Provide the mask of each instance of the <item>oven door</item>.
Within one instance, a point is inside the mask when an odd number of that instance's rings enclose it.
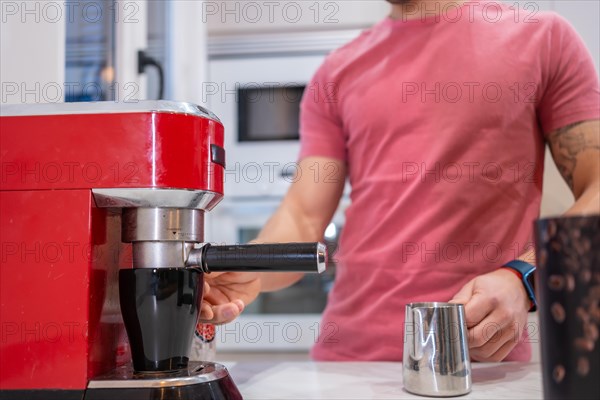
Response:
[[[283,196],[290,185],[290,177],[295,171],[295,164],[300,148],[298,139],[299,109],[302,94],[315,95],[320,88],[310,87],[310,79],[324,60],[325,55],[296,55],[292,54],[257,57],[241,57],[209,60],[209,81],[205,85],[204,95],[209,107],[221,120],[225,127],[225,147],[227,151],[227,164],[225,176],[225,191],[228,197],[240,197]]]
[[[262,293],[252,304],[248,305],[241,316],[233,322],[217,328],[218,350],[233,351],[308,351],[316,341],[321,328],[321,315],[324,309],[335,278],[337,242],[343,226],[343,210],[347,201],[342,202],[331,223],[326,230],[324,240],[328,248],[329,259],[326,272],[321,274],[307,274],[300,281],[288,288],[276,292]],[[224,244],[245,243],[255,238],[262,227],[280,204],[280,200],[258,200],[230,201],[226,200],[206,216],[207,238],[212,243]],[[333,327],[324,327],[325,335],[334,334]]]

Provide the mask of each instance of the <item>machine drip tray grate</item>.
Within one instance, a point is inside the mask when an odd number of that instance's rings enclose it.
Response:
[[[202,365],[199,365],[192,370],[191,373],[195,373],[193,374],[199,373],[204,369],[204,365],[200,364]]]
[[[172,371],[160,373],[139,373],[134,371],[131,365],[122,366],[103,376],[94,379],[89,382],[88,388],[113,388],[167,387],[193,385],[217,380],[229,375],[227,370],[223,365],[210,362],[189,362],[187,369],[176,371]]]

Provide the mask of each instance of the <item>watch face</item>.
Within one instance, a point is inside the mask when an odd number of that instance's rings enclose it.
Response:
[[[523,274],[523,279],[526,280],[529,285],[531,285],[532,290],[535,287],[534,282],[534,276],[535,266],[532,270],[528,271]]]

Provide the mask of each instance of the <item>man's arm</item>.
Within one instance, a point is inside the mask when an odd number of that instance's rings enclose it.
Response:
[[[521,281],[516,275],[505,269],[500,269],[471,280],[454,297],[452,301],[465,304],[465,312],[469,329],[470,356],[477,361],[499,361],[505,358],[519,341],[527,320],[527,315],[530,305],[529,299]],[[573,192],[576,201],[564,215],[600,214],[600,121],[594,120],[569,125],[550,133],[547,138],[556,165]],[[535,251],[531,250],[518,257],[524,261],[535,264]],[[490,335],[485,329],[490,326],[498,327],[496,334]]]
[[[571,215],[600,214],[600,119],[591,121],[584,121],[571,124],[552,132],[548,136],[548,142],[554,162],[565,181],[571,189],[576,201],[564,214],[566,216]],[[536,259],[535,251],[531,249],[517,258],[535,265]]]
[[[303,160],[299,163],[297,179],[292,185],[279,208],[263,228],[254,242],[314,242],[321,241],[325,230],[337,208],[344,188],[346,173],[345,163],[335,159],[320,157],[310,157]],[[303,273],[261,273],[260,278],[262,291],[273,291],[289,286],[303,277]]]
[[[571,189],[576,200],[573,206],[564,215],[575,215],[600,213],[600,120],[580,122],[566,126],[551,133],[547,139],[555,162],[561,174]]]
[[[335,159],[320,157],[309,157],[300,162],[296,178],[280,206],[253,242],[258,243],[279,242],[314,242],[322,240],[324,231],[331,219],[337,207],[344,188],[346,173],[345,163]],[[225,323],[233,320],[243,311],[244,307],[255,299],[260,291],[273,291],[289,286],[299,280],[303,274],[299,273],[213,273],[205,275],[205,293],[202,306],[201,317],[203,321],[218,324]]]

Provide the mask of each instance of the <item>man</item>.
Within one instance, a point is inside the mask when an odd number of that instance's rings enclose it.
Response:
[[[256,240],[263,242],[319,241],[338,204],[347,176],[353,188],[338,256],[340,265],[323,319],[337,330],[326,340],[319,340],[312,352],[318,360],[402,360],[404,304],[417,301],[451,301],[465,304],[471,358],[479,361],[528,360],[531,352],[524,329],[532,302],[518,272],[505,266],[515,259],[533,263],[532,222],[539,215],[545,142],[550,145],[555,161],[577,200],[566,214],[600,213],[600,96],[597,73],[582,41],[567,22],[553,13],[528,13],[484,0],[473,3],[438,1],[392,1],[392,15],[347,45],[331,54],[316,74],[310,87],[320,89],[307,94],[302,102],[300,171],[304,171]],[[287,287],[301,278],[301,274],[228,274],[208,276],[209,291],[203,309],[203,318],[218,323],[231,321],[261,292]]]

